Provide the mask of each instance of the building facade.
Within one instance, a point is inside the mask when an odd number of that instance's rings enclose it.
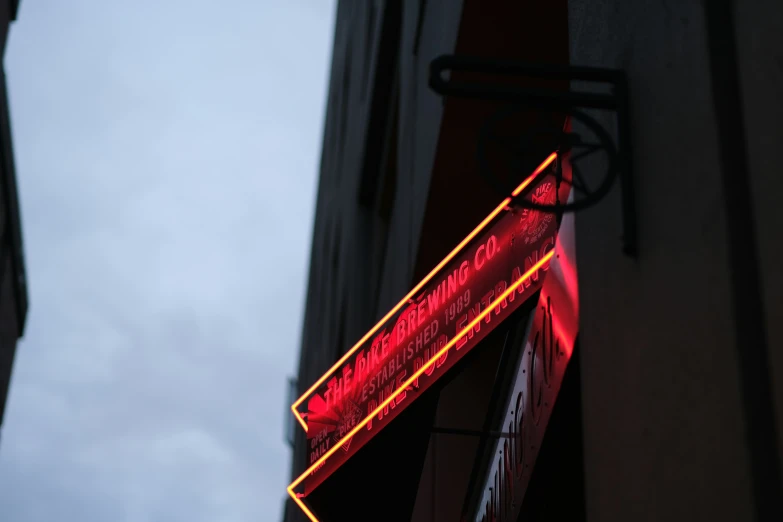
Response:
[[[780,470],[783,433],[783,253],[776,194],[783,186],[773,154],[781,138],[783,3],[767,0],[698,2],[437,0],[340,1],[338,5],[300,360],[294,396],[311,394],[309,389],[488,215],[505,196],[488,174],[483,131],[506,106],[498,100],[443,96],[430,87],[432,60],[445,55],[570,70],[582,66],[622,72],[627,81],[627,111],[589,113],[620,149],[625,175],[591,208],[558,216],[556,256],[525,303],[500,322],[450,370],[414,399],[408,387],[405,409],[340,466],[300,498],[318,520],[439,521],[470,520],[783,520]],[[543,103],[515,112],[508,125],[520,143],[514,169],[520,183],[556,148],[547,137],[588,130],[585,123]],[[483,69],[478,81],[543,92],[549,100],[583,87],[565,75],[500,81]],[[558,274],[570,273],[578,290],[569,321],[540,310]],[[551,369],[536,349],[539,319],[574,333],[561,336],[562,366]],[[292,480],[311,473],[313,441],[294,424]],[[308,514],[290,497],[282,515],[285,522],[308,520]],[[608,171],[609,159],[597,156],[579,167],[586,175]],[[636,239],[636,249],[624,248],[621,236]],[[561,170],[571,156],[562,152],[556,161]],[[453,70],[448,81],[468,78]]]
[[[2,182],[0,186],[0,283],[0,429],[2,424],[16,349],[17,340],[23,336],[28,304],[28,300],[19,206],[16,180],[8,99],[4,69],[0,69],[2,76],[0,80],[0,157],[0,175]],[[18,0],[7,0],[0,3],[0,51],[4,55],[9,26],[15,20],[18,7]]]

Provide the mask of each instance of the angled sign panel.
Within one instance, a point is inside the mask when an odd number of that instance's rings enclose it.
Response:
[[[420,394],[442,376],[482,339],[541,287],[553,255],[557,237],[557,221],[554,214],[536,211],[511,209],[508,196],[443,260],[292,405],[292,413],[307,433],[307,470],[289,486],[288,493],[313,522],[318,520],[305,503],[305,497],[388,424]],[[514,197],[525,191],[533,201],[551,204],[568,199],[570,184],[562,183],[558,190],[553,173],[557,156],[553,153],[522,183],[511,193]]]

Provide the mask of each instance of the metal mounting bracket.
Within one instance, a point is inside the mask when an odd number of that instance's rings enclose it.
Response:
[[[573,164],[576,160],[601,149],[607,154],[608,166],[604,179],[595,191],[584,190],[585,197],[571,202],[552,205],[534,203],[526,199],[526,193],[521,194],[513,203],[526,208],[558,213],[581,210],[595,204],[608,194],[616,177],[620,178],[622,207],[623,253],[635,259],[638,255],[637,232],[637,219],[633,177],[628,88],[625,71],[599,68],[517,63],[483,58],[451,55],[443,55],[430,62],[429,87],[439,95],[501,102],[545,112],[562,112],[579,121],[599,139],[599,145],[583,143],[578,135],[561,132],[556,136],[558,149],[564,152],[580,147],[589,148],[590,152],[572,155],[573,179],[569,181],[577,188],[577,169]],[[485,81],[470,81],[468,76],[477,74],[487,76],[580,82],[609,88],[609,92],[592,92],[573,88],[557,90]],[[582,111],[586,109],[609,111],[616,115],[616,145],[609,132],[596,120]],[[443,78],[447,72],[452,73],[449,79]]]

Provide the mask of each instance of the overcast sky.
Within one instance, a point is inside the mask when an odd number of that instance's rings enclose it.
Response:
[[[0,518],[5,522],[273,522],[280,519],[291,454],[283,439],[286,378],[293,373],[297,358],[333,28],[334,0],[22,0],[17,21],[11,26],[5,61],[8,80],[31,303],[26,333],[18,349],[0,448]]]

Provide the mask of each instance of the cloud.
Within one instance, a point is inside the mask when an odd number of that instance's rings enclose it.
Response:
[[[182,1],[102,2],[41,0],[21,3],[18,21],[12,25],[5,60],[9,86],[31,298],[26,336],[19,346],[0,447],[0,504],[7,522],[255,521],[279,519],[291,458],[283,440],[286,377],[293,371],[298,345],[334,18],[334,2]]]

